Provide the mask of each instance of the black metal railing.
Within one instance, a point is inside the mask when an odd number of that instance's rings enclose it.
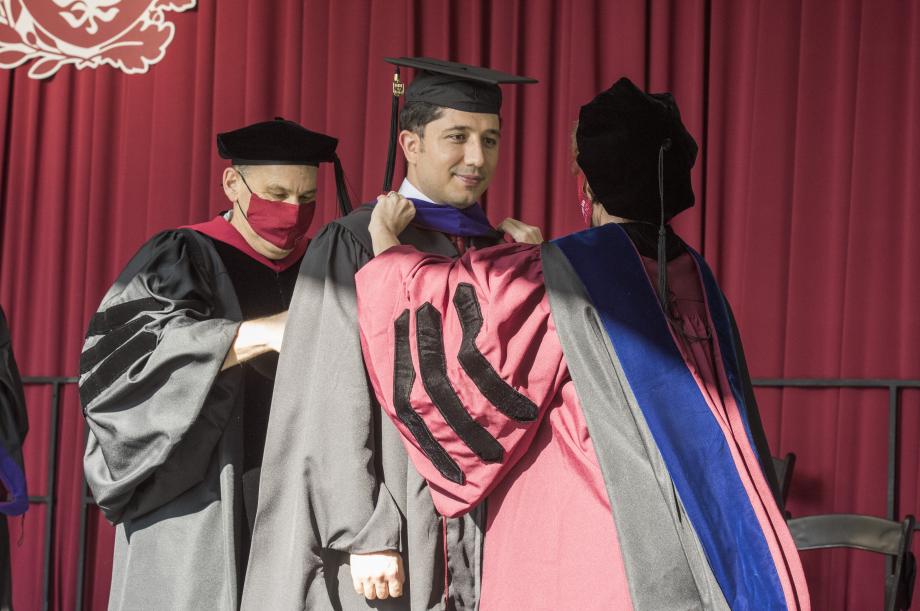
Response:
[[[29,496],[29,504],[45,505],[46,509],[43,552],[42,601],[42,611],[49,611],[52,589],[52,563],[56,521],[55,514],[57,479],[58,445],[58,427],[60,419],[61,390],[64,385],[77,383],[78,377],[55,377],[39,376],[37,377],[25,377],[21,380],[25,386],[51,386],[51,395],[49,415],[49,436],[46,492],[45,496]],[[83,601],[79,598],[78,605]]]
[[[91,506],[95,505],[95,499],[89,494],[88,485],[84,476],[81,481],[80,499],[81,499],[79,522],[79,535],[75,600],[76,598],[75,611],[82,611],[84,599],[85,573],[86,550],[87,544],[87,529],[88,513]],[[81,446],[85,449],[88,436],[88,428],[84,425],[83,445]]]
[[[909,388],[920,388],[920,380],[878,379],[831,379],[809,378],[780,378],[778,379],[755,379],[751,381],[755,387],[829,389],[887,389],[889,394],[888,409],[887,453],[887,473],[886,518],[897,522],[900,518],[899,495],[900,481],[900,391]],[[894,572],[894,558],[886,557],[885,565],[888,576]],[[914,531],[920,531],[920,525],[915,524]]]
[[[788,378],[784,379],[753,379],[754,387],[771,388],[859,389],[889,389],[888,411],[889,421],[887,441],[887,518],[893,520],[899,520],[898,492],[900,481],[899,460],[901,390],[909,388],[920,388],[920,380],[874,379],[829,379]],[[52,576],[56,512],[58,441],[62,387],[79,381],[74,377],[23,377],[24,386],[51,386],[51,396],[49,414],[50,429],[48,442],[47,490],[45,496],[29,496],[30,504],[45,504],[47,511],[44,527],[45,537],[43,549],[42,606],[43,611],[50,609],[53,584]],[[76,582],[75,610],[82,611],[83,605],[86,561],[88,510],[94,503],[84,479],[81,486],[80,519]],[[87,434],[84,428],[84,447]]]
[[[856,389],[887,389],[889,393],[888,412],[887,457],[887,484],[886,517],[890,520],[896,521],[900,519],[899,510],[900,456],[899,450],[900,438],[900,391],[909,388],[920,388],[920,380],[876,379],[847,379],[781,378],[779,379],[753,379],[752,384],[756,387],[791,388]]]

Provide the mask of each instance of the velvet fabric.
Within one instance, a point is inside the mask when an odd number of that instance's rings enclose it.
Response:
[[[321,162],[329,162],[333,161],[338,140],[330,136],[312,131],[292,121],[287,121],[279,117],[273,120],[256,123],[217,135],[217,145],[220,156],[225,159],[230,159],[236,165],[256,164],[289,165],[317,165]]]
[[[11,516],[17,516],[26,512],[29,507],[26,481],[22,468],[7,451],[4,447],[0,446],[0,485],[2,489],[0,493],[0,514]]]
[[[736,464],[734,447],[754,447],[745,409],[734,408],[743,421],[744,439],[733,438],[719,427],[719,416],[713,412],[676,344],[637,254],[625,231],[613,223],[555,241],[566,254],[590,295],[623,368],[626,377],[668,467],[682,505],[701,541],[727,601],[733,609],[800,608],[796,590],[777,573],[777,566],[786,566],[782,554],[774,558],[774,543],[764,536],[774,528],[765,529],[757,514],[765,510],[777,513],[774,499],[767,496],[768,507],[760,507],[764,500],[750,494],[747,478],[766,482],[755,454],[749,463]],[[723,313],[724,301],[703,260],[697,258],[703,285],[710,298],[707,305],[714,322],[714,335],[733,345],[732,329]],[[742,390],[733,350],[722,352],[719,367],[725,371],[729,385],[721,392],[742,406]],[[789,552],[798,566],[797,554],[793,545]],[[791,544],[787,529],[784,538]]]
[[[628,585],[599,465],[564,359],[551,317],[539,265],[540,249],[535,246],[515,244],[468,252],[457,263],[404,246],[391,248],[367,264],[356,276],[361,336],[370,378],[382,407],[395,419],[415,468],[427,480],[436,509],[445,516],[464,515],[482,502],[487,511],[480,608],[493,610],[540,609],[631,609]],[[500,444],[502,456],[482,456],[475,444],[439,406],[439,393],[456,393],[468,418]],[[443,318],[442,333],[444,368],[438,389],[427,380],[424,317],[416,314],[435,311]],[[474,302],[484,307],[479,323],[482,332],[472,336],[471,296],[483,291],[488,286],[487,294]],[[492,378],[467,361],[471,342],[494,374]],[[576,541],[597,543],[583,547],[566,545]]]
[[[197,231],[215,240],[232,246],[262,264],[276,272],[281,272],[300,262],[309,244],[309,240],[305,237],[296,243],[291,253],[281,259],[276,260],[270,259],[253,249],[234,226],[221,215],[211,219],[213,220],[183,227]]]
[[[457,236],[468,237],[497,236],[496,232],[482,208],[478,203],[464,209],[460,209],[445,205],[428,202],[420,199],[410,198],[416,209],[416,215],[413,220],[413,224],[425,229],[433,230]]]
[[[617,550],[619,536],[633,536],[634,523],[616,520],[617,534],[612,534],[611,503],[635,496],[640,473],[608,490],[601,475],[615,469],[615,461],[599,462],[593,447],[611,448],[597,425],[586,424],[555,329],[565,315],[553,308],[551,322],[537,248],[514,245],[470,253],[455,262],[406,247],[392,248],[368,263],[356,277],[362,340],[368,372],[380,405],[393,418],[407,425],[402,412],[411,413],[415,426],[399,426],[406,448],[430,488],[438,511],[453,516],[484,504],[490,512],[485,544],[482,606],[490,609],[535,608],[626,608],[632,590],[648,609],[647,593],[617,570],[625,562],[634,569],[660,551],[644,549],[592,569],[572,559],[587,554],[580,544],[588,539]],[[687,254],[673,262],[680,297],[698,296],[707,328],[710,368],[701,368],[671,331],[656,300],[644,268],[625,231],[613,224],[556,240],[591,296],[582,306],[583,317],[596,309],[612,344],[610,358],[589,364],[595,375],[622,366],[621,384],[628,386],[653,437],[652,453],[661,452],[668,483],[666,499],[673,498],[680,523],[689,521],[727,604],[733,609],[811,609],[797,552],[759,461],[755,437],[762,434],[755,406],[744,405],[740,388],[750,383],[738,373],[735,333],[725,315],[725,304],[704,262]],[[475,342],[505,383],[539,406],[536,422],[516,420],[463,363],[462,354],[470,336],[462,295],[473,290],[487,307]],[[500,442],[506,456],[485,456],[441,404],[444,391],[461,397],[466,416]],[[443,316],[439,371],[425,370],[430,332],[422,330],[431,311]],[[525,568],[514,584],[504,579],[536,555],[544,541],[554,541],[553,574]],[[610,395],[605,422],[614,419],[622,409]],[[410,315],[415,313],[418,342],[411,346]],[[592,588],[593,598],[579,599],[581,582]],[[448,459],[461,478],[441,468],[440,458]],[[532,599],[529,590],[541,590],[542,600]],[[668,546],[663,536],[653,548]],[[398,369],[409,370],[405,381]],[[667,524],[657,523],[660,535]]]
[[[624,76],[580,109],[576,137],[578,165],[583,172],[597,201],[601,203],[609,214],[632,220],[653,223],[661,222],[658,161],[660,147],[664,147],[663,167],[664,223],[693,205],[695,200],[689,176],[697,156],[698,146],[683,124],[673,95],[669,93],[645,93]]]
[[[528,419],[515,419],[504,413],[473,383],[460,386],[448,381],[472,419],[502,443],[503,455],[500,460],[484,460],[457,433],[437,407],[437,393],[430,393],[421,381],[409,385],[411,407],[425,422],[433,440],[449,454],[467,477],[441,477],[440,469],[422,445],[427,442],[406,426],[403,430],[408,452],[420,474],[428,480],[437,512],[452,517],[466,513],[485,498],[508,468],[520,459],[537,430],[541,417],[561,400],[549,389],[558,387],[566,374],[560,366],[561,348],[554,335],[545,331],[552,328],[545,292],[539,286],[538,247],[515,244],[468,252],[463,261],[474,261],[499,249],[508,265],[519,264],[533,271],[523,277],[510,273],[506,279],[481,277],[478,267],[463,265],[451,266],[451,258],[422,253],[409,246],[394,247],[379,255],[357,274],[358,308],[364,351],[372,350],[376,361],[392,364],[401,347],[393,341],[394,325],[405,306],[414,372],[424,372],[424,336],[418,329],[422,324],[415,310],[425,302],[444,315],[442,327],[446,368],[450,380],[469,379],[458,356],[465,344],[462,320],[456,314],[452,284],[466,282],[476,286],[484,282],[507,297],[499,314],[490,303],[490,315],[503,321],[500,334],[491,324],[477,337],[477,349],[496,367],[503,380],[513,379],[518,392],[528,400],[540,397]],[[395,381],[392,367],[376,367],[365,358],[372,386],[379,396],[390,398]],[[416,263],[420,264],[418,290],[398,290],[406,276],[411,283],[417,274],[407,273]],[[449,283],[438,284],[445,279],[441,271],[450,266]],[[432,268],[432,284],[425,283],[426,268]],[[530,382],[533,387],[516,386]],[[517,372],[531,371],[527,376]]]

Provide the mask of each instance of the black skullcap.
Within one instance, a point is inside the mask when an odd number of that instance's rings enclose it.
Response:
[[[502,94],[499,84],[518,84],[537,83],[535,79],[514,75],[491,69],[424,57],[416,58],[401,57],[384,59],[397,67],[394,81],[398,82],[399,66],[416,69],[418,73],[405,91],[406,103],[420,102],[467,112],[499,114],[502,102]],[[384,191],[389,190],[395,161],[396,138],[398,130],[398,98],[403,92],[394,86],[392,106],[391,129],[386,177],[384,183]]]
[[[658,160],[660,146],[665,145],[666,149],[663,155],[664,222],[695,204],[690,175],[698,150],[697,144],[682,123],[677,105],[670,93],[648,94],[640,90],[625,76],[581,108],[576,135],[578,153],[577,162],[596,198],[610,214],[628,219],[658,224],[661,220],[658,178]]]
[[[274,120],[257,123],[231,131],[218,134],[217,139],[218,152],[222,158],[231,159],[233,164],[240,165],[317,165],[322,162],[334,162],[337,139],[326,135],[308,130],[297,123],[279,117]]]
[[[295,122],[276,117],[274,120],[257,123],[217,135],[217,147],[220,156],[235,165],[312,165],[317,166],[322,162],[333,162],[338,202],[342,216],[352,211],[342,164],[336,154],[337,139],[321,133],[310,131]]]

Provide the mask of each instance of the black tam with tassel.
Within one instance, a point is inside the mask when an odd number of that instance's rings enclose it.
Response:
[[[577,161],[597,201],[612,215],[636,222],[632,227],[624,226],[641,253],[658,259],[659,276],[657,289],[663,308],[667,302],[666,262],[683,251],[682,244],[666,224],[677,214],[693,206],[695,201],[690,175],[698,150],[696,142],[683,125],[677,105],[670,93],[647,94],[624,77],[581,108],[576,135],[578,152]],[[654,241],[653,255],[648,243]]]

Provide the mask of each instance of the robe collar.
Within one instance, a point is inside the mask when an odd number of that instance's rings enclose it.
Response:
[[[257,252],[245,239],[224,215],[219,215],[213,219],[199,224],[183,226],[182,229],[192,229],[213,239],[229,245],[244,253],[251,258],[278,273],[286,270],[299,261],[306,251],[310,240],[305,236],[297,243],[291,253],[281,259],[273,260]]]
[[[412,224],[421,228],[439,231],[446,234],[465,237],[484,237],[496,235],[496,231],[492,226],[479,203],[473,205],[461,210],[448,205],[438,204],[418,190],[408,179],[404,179],[399,189],[399,193],[412,201],[416,209],[416,215]]]

